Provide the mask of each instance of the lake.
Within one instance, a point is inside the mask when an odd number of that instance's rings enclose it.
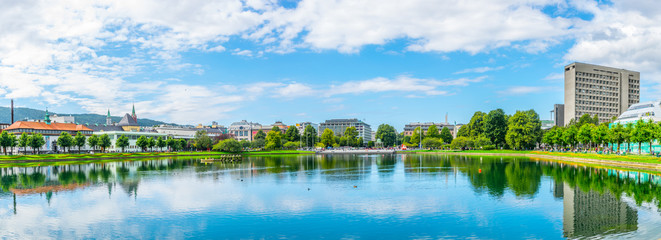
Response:
[[[201,163],[200,159],[190,158],[145,160],[48,166],[0,168],[0,238],[99,238],[106,239],[129,238],[177,238],[252,239],[256,238],[313,239],[452,239],[456,238],[501,239],[624,238],[661,239],[661,174],[580,166],[522,158],[408,154],[402,155],[306,155],[248,157],[239,163]]]

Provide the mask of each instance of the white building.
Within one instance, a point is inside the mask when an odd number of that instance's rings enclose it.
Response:
[[[661,100],[656,100],[658,101],[653,101],[634,104],[629,107],[625,112],[620,115],[614,123],[618,123],[622,124],[633,123],[641,119],[647,121],[651,118],[655,123],[661,121]]]
[[[253,137],[253,130],[262,128],[262,125],[258,123],[248,122],[245,120],[243,120],[239,122],[235,122],[230,125],[228,129],[228,132],[233,135],[235,139],[240,140],[238,141],[245,140],[252,141]]]
[[[116,147],[116,141],[120,136],[125,135],[129,140],[129,146],[124,149],[125,152],[134,152],[143,151],[136,144],[138,137],[144,136],[150,138],[154,138],[155,140],[159,137],[162,137],[165,141],[169,136],[166,134],[151,132],[144,132],[122,131],[105,131],[103,132],[94,132],[93,135],[99,135],[108,134],[111,141],[111,146],[105,151],[114,152],[122,152],[122,148]]]

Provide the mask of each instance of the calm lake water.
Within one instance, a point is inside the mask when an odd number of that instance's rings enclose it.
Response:
[[[509,239],[612,238],[661,239],[661,176],[638,172],[586,167],[519,158],[446,156],[442,155],[349,155],[319,156],[302,156],[245,157],[244,162],[204,164],[198,159],[166,159],[71,165],[0,168],[2,180],[0,192],[0,238],[62,238],[66,239],[89,238],[178,238],[250,239],[257,238],[314,239],[433,239],[446,238]]]

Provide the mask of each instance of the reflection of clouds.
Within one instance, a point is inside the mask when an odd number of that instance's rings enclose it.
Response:
[[[405,172],[403,164],[400,160],[393,168],[393,177],[381,178],[375,164],[359,165],[350,172],[337,170],[329,171],[320,169],[276,174],[246,174],[241,170],[232,169],[208,172],[194,172],[191,168],[173,171],[168,174],[149,174],[140,178],[136,198],[127,194],[118,183],[113,185],[110,198],[107,184],[93,185],[84,189],[54,194],[49,208],[44,196],[34,195],[18,197],[18,215],[13,215],[10,199],[0,199],[0,237],[19,238],[23,236],[38,238],[54,237],[61,238],[80,238],[110,235],[120,233],[127,238],[184,238],[192,236],[190,232],[205,231],[219,222],[225,223],[244,220],[297,218],[319,215],[323,218],[362,219],[375,219],[392,223],[420,223],[426,219],[439,220],[439,224],[449,224],[483,230],[507,228],[509,223],[518,221],[517,217],[523,215],[541,224],[556,224],[562,216],[552,195],[542,190],[532,199],[516,197],[511,190],[499,198],[492,198],[487,193],[477,194],[464,174],[459,173],[455,183],[445,183],[446,176],[423,172],[414,174]],[[358,169],[367,175],[358,179],[346,178],[330,179],[326,175],[355,175]],[[647,214],[645,219],[654,224],[661,224],[659,214]],[[641,228],[646,237],[654,236],[654,225],[647,225]],[[543,178],[541,188],[548,189],[549,179]]]

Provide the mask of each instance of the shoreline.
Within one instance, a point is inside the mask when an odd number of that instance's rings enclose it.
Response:
[[[410,154],[423,154],[446,155],[473,156],[493,156],[516,157],[526,157],[537,160],[545,160],[560,161],[584,164],[593,164],[612,167],[620,167],[632,169],[661,172],[661,163],[652,163],[630,162],[614,160],[597,159],[576,157],[558,156],[544,154],[526,153],[482,153],[460,152],[411,152]]]
[[[178,154],[156,155],[125,156],[120,156],[116,157],[112,156],[108,157],[84,158],[55,158],[45,159],[23,160],[0,160],[0,165],[22,164],[27,163],[43,163],[66,162],[78,162],[87,161],[100,162],[106,160],[128,160],[132,159],[155,158],[180,157],[193,157],[197,156],[202,157],[214,156],[231,155],[251,156],[264,155],[286,155],[288,154],[295,155],[316,154],[313,152],[247,152],[243,153],[219,153],[197,154]]]

